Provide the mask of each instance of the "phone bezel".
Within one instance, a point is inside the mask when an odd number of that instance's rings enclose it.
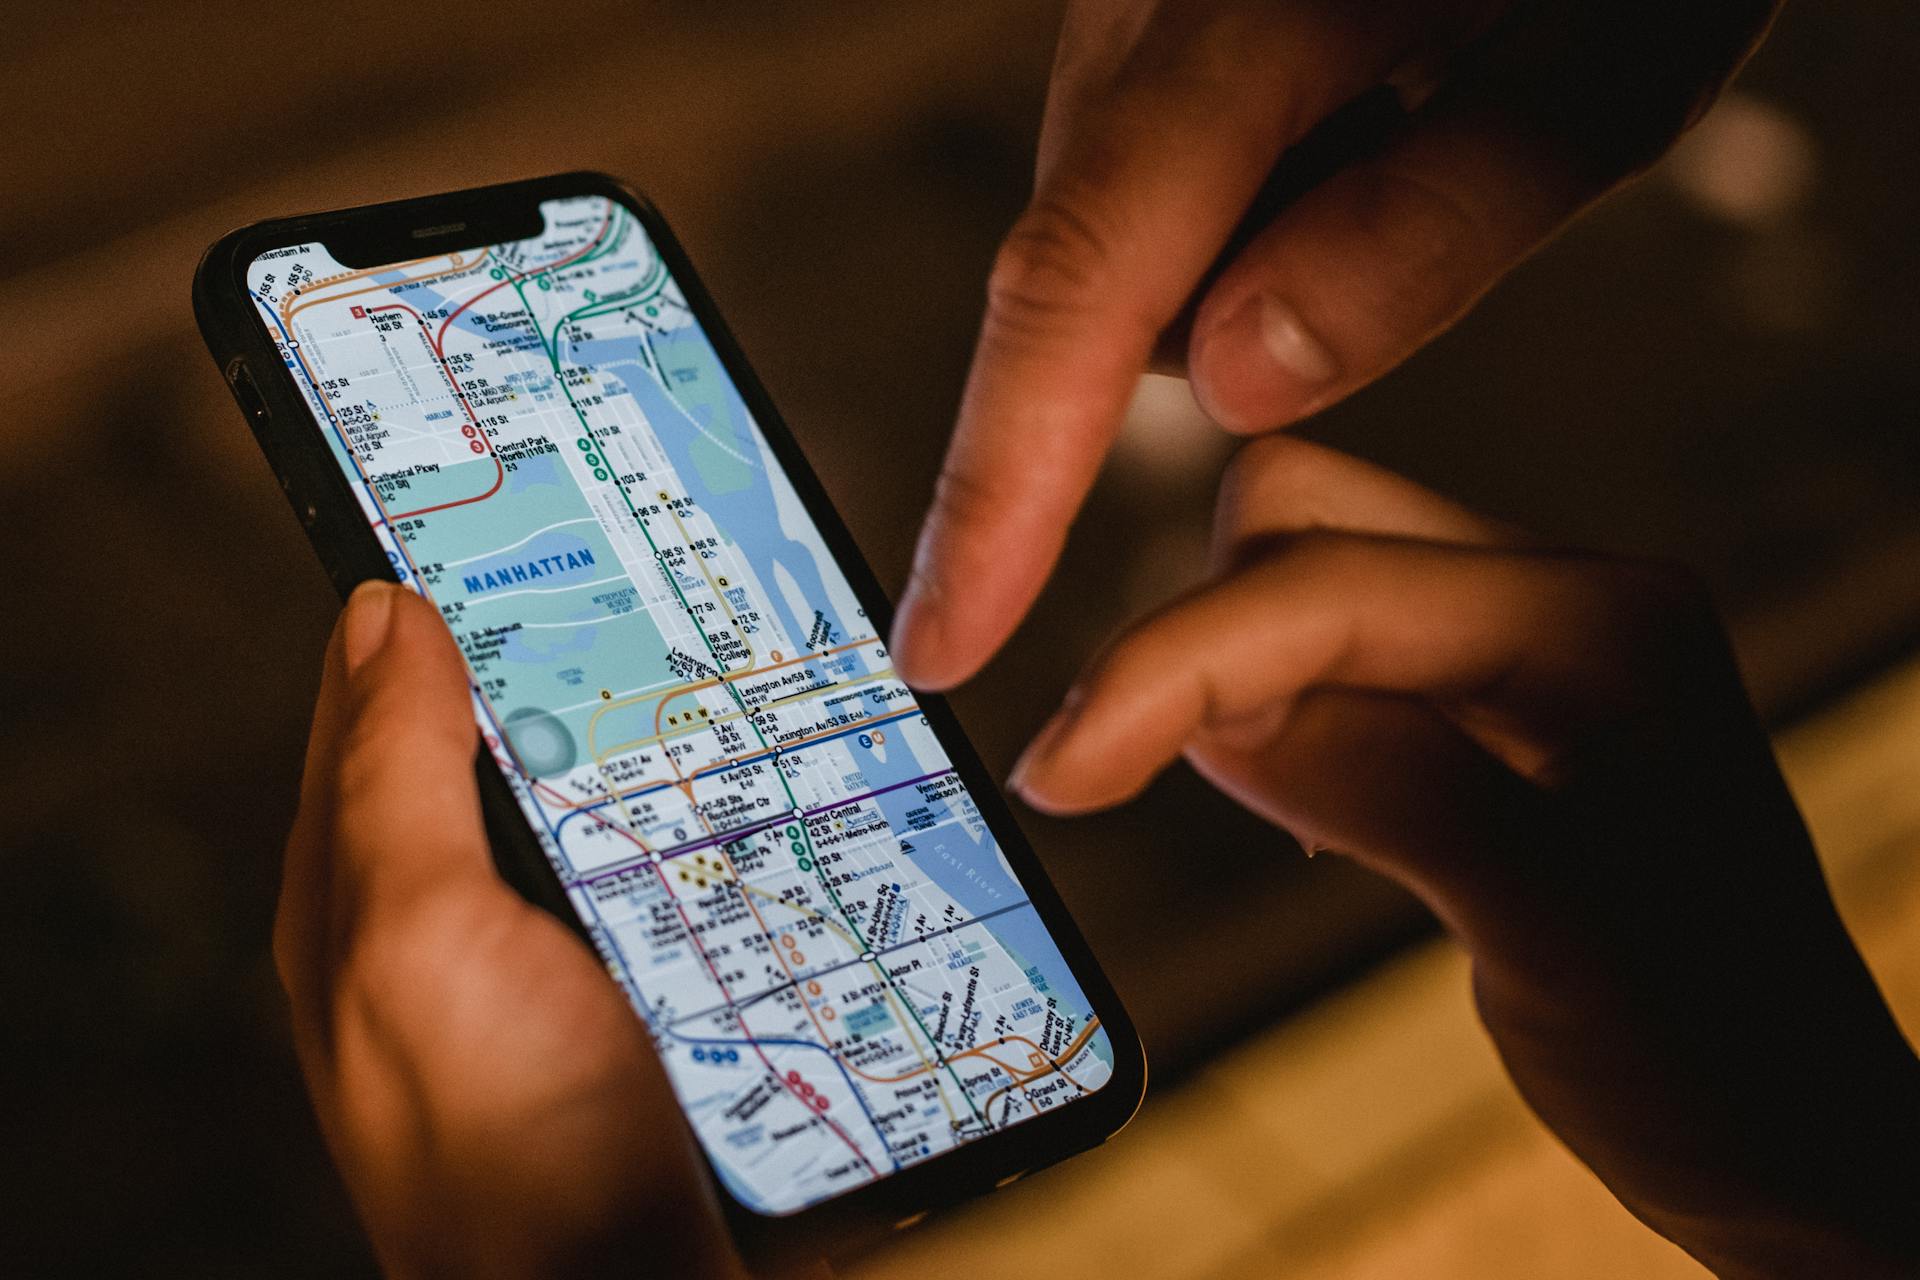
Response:
[[[247,265],[267,250],[314,241],[352,243],[354,255],[375,260],[391,245],[395,262],[493,242],[489,229],[522,225],[528,209],[559,196],[601,195],[626,207],[651,237],[876,629],[882,638],[891,631],[892,607],[789,429],[754,374],[677,239],[651,202],[605,173],[575,172],[454,192],[254,223],[225,235],[206,252],[195,275],[192,300],[202,334],[341,596],[369,577],[397,579],[349,484],[329,453],[319,424],[247,292]],[[899,1225],[1097,1145],[1124,1127],[1144,1096],[1147,1063],[1133,1024],[944,698],[918,693],[921,709],[1110,1036],[1116,1058],[1112,1080],[1092,1095],[815,1205],[784,1215],[765,1215],[735,1200],[707,1161],[709,1176],[737,1241],[749,1258],[794,1252],[844,1253]],[[509,882],[591,941],[489,751],[481,751],[477,765],[496,864]]]

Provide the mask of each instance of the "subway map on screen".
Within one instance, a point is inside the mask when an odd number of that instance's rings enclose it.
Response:
[[[761,1213],[788,1214],[1100,1089],[1112,1073],[1113,1047],[788,479],[644,228],[622,204],[597,196],[547,201],[538,237],[364,270],[341,266],[320,243],[271,250],[249,264],[248,286],[266,325],[400,579],[436,604],[465,652],[482,733],[608,966],[647,1023],[697,1135],[730,1192]]]

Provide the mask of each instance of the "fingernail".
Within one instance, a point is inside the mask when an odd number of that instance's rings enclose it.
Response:
[[[349,675],[356,673],[385,643],[389,631],[395,595],[401,589],[395,584],[379,580],[367,580],[354,589],[345,608],[342,637],[345,666]]]
[[[1306,386],[1318,386],[1333,380],[1338,370],[1332,354],[1306,327],[1298,313],[1286,303],[1269,295],[1262,295],[1256,300],[1259,307],[1259,333],[1267,354],[1276,365]]]
[[[1222,425],[1237,431],[1263,430],[1292,421],[1323,402],[1339,371],[1336,359],[1288,302],[1265,294],[1249,297],[1221,323],[1202,336],[1194,354],[1194,390],[1204,409]]]
[[[1024,795],[1027,782],[1033,770],[1049,753],[1070,727],[1077,715],[1082,696],[1081,690],[1076,687],[1070,690],[1059,709],[1034,737],[1018,759],[1008,777],[1007,787],[1016,793]]]

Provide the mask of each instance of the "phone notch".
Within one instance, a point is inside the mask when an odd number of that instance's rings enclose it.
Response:
[[[444,200],[428,200],[413,219],[350,220],[324,233],[323,243],[338,264],[356,270],[368,270],[425,257],[535,239],[546,231],[546,219],[538,203],[530,202],[505,208],[463,208]]]

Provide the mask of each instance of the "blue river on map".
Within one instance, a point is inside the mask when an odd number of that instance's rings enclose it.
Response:
[[[644,363],[638,336],[597,340],[570,346],[571,361],[615,377],[636,403],[690,495],[749,560],[784,631],[795,645],[804,646],[816,621],[795,616],[773,570],[780,564],[841,640],[849,635],[823,587],[815,554],[781,528],[767,463],[771,458],[750,423],[750,414],[700,327],[690,325],[653,338],[653,351],[661,368],[691,370],[694,379],[719,384],[721,404],[684,408]],[[903,786],[874,799],[890,826],[913,846],[912,863],[972,917],[1003,911],[983,926],[1023,965],[1039,992],[1059,999],[1062,1012],[1079,1019],[1087,1015],[1089,1004],[1059,949],[984,828],[978,841],[949,800],[926,804],[916,786]],[[871,791],[904,782],[927,771],[927,764],[907,748],[902,734],[892,734],[886,761],[852,737],[845,739]],[[747,464],[731,476],[746,483],[711,487],[693,452],[702,441]],[[520,550],[461,568],[467,573],[576,546],[578,541],[555,531]],[[444,300],[430,288],[413,286],[422,307],[443,306]],[[924,808],[937,825],[915,832],[907,814]],[[493,336],[468,313],[454,323],[480,336]],[[871,696],[862,700],[869,714],[880,718],[893,708]],[[1102,1058],[1110,1061],[1103,1034],[1092,1042]]]
[[[890,827],[912,846],[911,863],[971,916],[983,916],[1020,903],[982,925],[1018,960],[1042,995],[1057,997],[1062,1012],[1078,1019],[1086,1017],[1090,1006],[1059,949],[1003,859],[990,833],[962,818],[971,807],[960,804],[960,795],[928,803],[916,786],[906,784],[877,797],[871,802],[882,811]],[[874,747],[861,745],[859,735],[845,739],[870,791],[897,785],[926,773],[928,765],[907,748],[904,734],[893,732],[884,746],[888,758],[883,764]],[[937,825],[914,831],[912,811],[922,809],[921,822],[931,818]],[[948,781],[944,776],[928,780],[929,785]],[[881,707],[871,706],[875,714],[885,714]]]
[[[772,569],[776,563],[784,567],[808,603],[831,629],[831,644],[850,636],[824,589],[815,555],[782,529],[766,462],[769,457],[752,424],[750,413],[699,325],[692,324],[652,337],[652,349],[660,367],[686,373],[702,392],[720,391],[720,405],[683,406],[644,363],[639,336],[602,339],[567,346],[569,361],[615,377],[636,403],[687,491],[750,562],[791,645],[804,648],[815,629],[815,619],[796,616]],[[742,485],[718,488],[708,485],[692,451],[702,443],[743,460]],[[428,285],[413,283],[391,290],[424,310],[447,305],[447,299]],[[498,339],[473,311],[456,317],[454,326],[477,336]]]
[[[767,464],[770,459],[743,401],[697,322],[652,337],[652,350],[660,368],[674,371],[706,399],[719,392],[719,402],[688,405],[675,398],[643,361],[639,336],[597,340],[568,346],[570,361],[614,376],[635,401],[688,492],[749,560],[791,645],[805,648],[817,620],[796,616],[772,569],[776,562],[785,568],[811,608],[819,611],[835,642],[850,636],[822,585],[817,560],[804,544],[788,536],[780,524]],[[701,443],[744,461],[738,477],[746,483],[719,488],[709,485],[693,451]],[[426,283],[404,281],[390,292],[424,311],[448,305],[448,298]],[[500,340],[477,312],[467,311],[454,318],[455,327],[479,337]]]
[[[686,490],[749,561],[782,628],[796,648],[806,646],[816,619],[796,616],[774,573],[775,564],[784,568],[808,604],[823,615],[835,641],[849,635],[826,594],[815,555],[781,527],[764,445],[755,436],[748,411],[699,328],[688,326],[654,338],[654,349],[662,367],[691,369],[707,379],[718,380],[722,392],[721,413],[700,405],[692,416],[640,361],[637,338],[599,340],[568,348],[572,359],[617,377],[636,402]],[[693,453],[702,442],[742,461],[729,475],[743,483],[721,489],[709,484]]]

